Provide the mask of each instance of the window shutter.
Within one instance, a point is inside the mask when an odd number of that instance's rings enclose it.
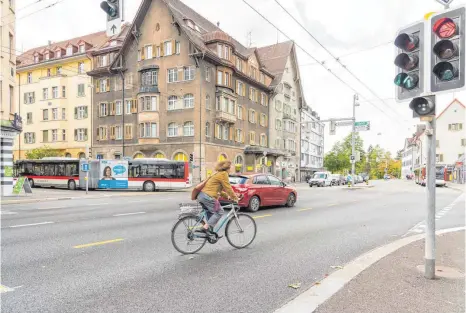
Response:
[[[32,138],[34,144],[35,142],[35,133],[32,133]]]
[[[219,129],[218,124],[215,124],[214,131],[215,129],[215,138],[218,138],[219,136]]]
[[[84,108],[84,117],[87,118],[88,116],[88,108],[86,105]]]
[[[233,139],[233,135],[234,129],[235,128],[231,127],[229,129],[229,140],[232,141]]]
[[[77,133],[77,129],[74,130],[74,136],[76,142],[78,137]]]
[[[107,81],[106,90],[108,93],[110,90],[110,79],[108,78],[105,80]]]
[[[88,140],[88,136],[87,127],[84,131],[84,140],[87,141]]]
[[[132,99],[131,102],[131,113],[136,113],[138,112],[137,107],[137,101],[136,99]]]
[[[144,47],[142,48],[141,49],[141,60],[145,60],[145,51]]]
[[[94,80],[97,82],[96,85],[96,93],[100,93],[100,80]]]
[[[268,117],[269,116],[265,115],[265,127],[268,127]]]
[[[461,130],[462,130],[462,123],[457,124],[459,125],[458,129]]]
[[[99,141],[100,139],[100,129],[99,126],[96,130],[96,135],[97,133],[96,137],[96,140]]]
[[[78,109],[76,108],[74,108],[74,118],[77,119],[78,117],[78,112],[77,114]]]
[[[160,56],[164,56],[164,44],[162,41],[160,44]]]
[[[176,54],[176,41],[174,40],[172,40],[172,54]]]

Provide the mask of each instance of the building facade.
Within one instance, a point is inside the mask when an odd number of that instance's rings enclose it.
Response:
[[[178,0],[143,0],[130,29],[125,36],[122,44],[108,68],[89,73],[98,87],[94,89],[93,150],[96,155],[103,158],[129,157],[134,158],[163,158],[187,161],[191,153],[193,157],[192,176],[195,182],[212,174],[216,161],[228,158],[233,161],[238,172],[250,172],[271,170],[263,156],[272,152],[268,147],[268,99],[271,91],[269,87],[274,77],[263,65],[255,48],[248,49]],[[122,83],[121,76],[125,76],[124,108],[120,108],[123,90],[117,90]],[[98,62],[100,51],[94,54],[94,62]]]
[[[22,116],[24,127],[22,136],[17,137],[14,147],[14,159],[24,159],[30,150],[46,146],[58,150],[60,154],[67,157],[80,158],[85,157],[86,147],[90,147],[91,141],[91,135],[92,79],[85,73],[92,69],[90,54],[93,50],[98,48],[108,40],[104,31],[55,43],[50,43],[46,46],[38,47],[27,51],[18,57],[17,80],[19,93],[18,106],[18,113]]]
[[[437,163],[448,165],[452,166],[460,159],[465,152],[466,146],[466,137],[465,133],[466,117],[466,110],[464,105],[459,100],[455,99],[438,115],[436,122],[436,151]]]
[[[320,122],[320,118],[316,111],[314,111],[308,106],[304,104],[301,110],[300,118],[303,123],[301,127],[301,142],[300,165],[301,169],[300,174],[301,174],[300,181],[307,181],[315,172],[323,170],[324,140],[324,124]]]
[[[13,186],[13,157],[12,153],[14,140],[22,130],[21,116],[15,115],[16,109],[16,102],[17,88],[15,79],[16,71],[16,64],[15,25],[16,21],[15,10],[15,1],[10,0],[8,1],[0,1],[0,98],[0,120],[1,124],[0,139],[0,152],[1,156],[0,165],[1,169],[0,190],[0,195],[11,195]]]
[[[273,91],[270,98],[269,113],[269,143],[271,148],[281,152],[275,158],[273,174],[282,179],[294,181],[298,181],[300,176],[299,172],[300,166],[299,155],[300,157],[300,112],[304,97],[302,91],[295,47],[295,44],[291,41],[281,43],[264,47],[258,49],[261,61],[265,64],[266,68],[270,70],[275,77],[271,85]]]

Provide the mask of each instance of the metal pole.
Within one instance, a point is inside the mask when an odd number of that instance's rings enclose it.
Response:
[[[21,117],[21,76],[22,75],[18,74],[19,77],[18,82],[19,80],[18,97],[19,98],[18,105],[18,112]],[[19,151],[18,160],[21,160],[21,135],[19,135],[18,142],[19,147],[18,145]],[[27,78],[27,73],[26,76]],[[1,102],[1,98],[0,100]]]
[[[352,156],[355,157],[355,114],[358,97],[358,96],[356,93],[353,98],[353,114],[352,133]],[[352,160],[352,175],[355,175],[355,164],[356,160]]]
[[[86,183],[86,194],[88,194],[89,178],[89,170],[88,172],[87,170],[85,179]],[[86,148],[85,149],[86,151],[87,163],[89,163],[89,145],[86,144]],[[80,164],[81,166],[81,163]]]
[[[200,84],[200,88],[199,109],[199,181],[202,182],[202,127],[203,129],[202,120],[202,99],[203,101],[202,92],[202,86],[203,82],[202,73],[203,69],[201,65],[202,63],[200,59],[199,61],[199,67],[200,72],[199,74]]]
[[[125,116],[126,112],[125,111],[126,107],[125,98],[125,79],[123,71],[120,71],[120,73],[122,81],[122,130],[123,134],[122,139],[122,156],[123,160],[125,156]]]
[[[436,197],[435,190],[436,186],[435,181],[436,175],[435,171],[436,155],[436,149],[435,116],[432,121],[427,123],[427,128],[426,132],[427,136],[427,161],[426,172],[427,180],[426,178],[427,192],[427,205],[426,226],[425,249],[425,277],[428,279],[435,279],[435,207]]]

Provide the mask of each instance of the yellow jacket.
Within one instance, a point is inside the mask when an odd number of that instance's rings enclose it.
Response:
[[[219,192],[223,197],[227,198],[228,196],[232,199],[237,200],[237,197],[233,190],[229,181],[229,176],[227,171],[220,171],[211,176],[206,183],[204,187],[201,191],[213,198],[217,199],[219,196]]]

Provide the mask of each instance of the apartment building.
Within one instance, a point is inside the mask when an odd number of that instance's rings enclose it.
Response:
[[[306,103],[304,103],[301,110],[301,122],[307,122],[301,125],[301,138],[300,161],[300,180],[303,181],[312,176],[315,172],[324,170],[323,169],[324,139],[324,124],[320,122],[320,118],[316,111],[312,110]]]
[[[92,64],[90,54],[93,50],[100,48],[108,39],[104,31],[53,43],[49,41],[47,45],[30,49],[18,57],[17,80],[19,99],[17,99],[18,111],[23,120],[23,134],[16,139],[14,146],[14,159],[24,159],[28,150],[45,146],[59,150],[63,156],[77,158],[85,157],[86,146],[91,146],[91,110],[93,89],[92,80],[85,72],[92,70]]]
[[[466,134],[465,130],[466,124],[466,110],[464,104],[455,98],[437,117],[436,124],[436,151],[437,163],[452,166],[458,161],[465,152],[466,146]]]
[[[5,0],[0,2],[0,125],[1,129],[0,136],[0,164],[1,168],[0,191],[0,195],[11,195],[13,186],[13,157],[12,153],[13,147],[13,142],[22,129],[21,117],[15,113],[16,109],[16,96],[17,90],[15,78],[16,72],[16,63],[15,26],[16,20],[15,11],[16,9],[14,0]]]
[[[178,160],[188,160],[190,153],[194,158],[192,175],[195,181],[212,174],[216,161],[228,158],[233,161],[238,172],[270,171],[270,162],[263,157],[270,153],[268,135],[270,85],[275,76],[263,66],[256,48],[247,48],[206,19],[178,0],[143,0],[119,51],[114,56],[109,68],[88,73],[94,77],[94,102],[93,134],[95,155],[104,158],[118,158],[122,156],[137,158],[164,158]],[[128,87],[121,90],[122,74]],[[99,52],[95,52],[94,62],[99,62]],[[124,106],[122,103],[124,90]]]
[[[274,149],[276,158],[272,164],[272,171],[276,176],[286,180],[299,181],[300,157],[300,112],[303,102],[303,95],[296,53],[295,46],[291,40],[286,42],[280,43],[264,47],[258,49],[260,59],[266,67],[275,77],[270,86],[273,91],[270,97],[269,114],[269,146]]]

